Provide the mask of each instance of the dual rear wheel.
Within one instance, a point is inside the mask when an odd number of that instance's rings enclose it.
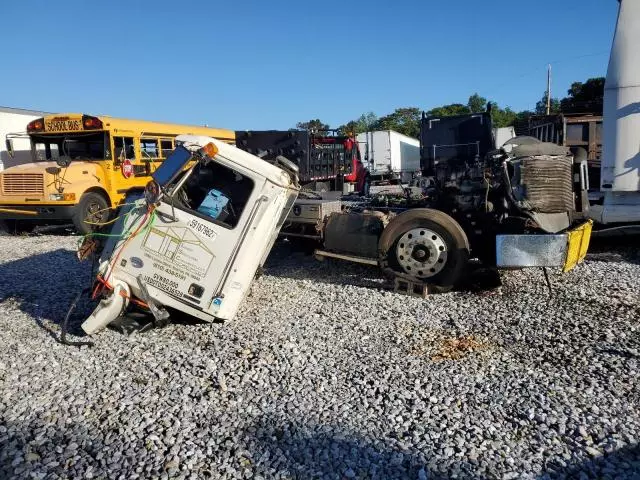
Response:
[[[430,285],[433,291],[445,292],[450,290],[459,282],[469,258],[470,252],[468,239],[462,227],[451,217],[443,212],[431,209],[421,208],[406,211],[393,218],[382,234],[379,241],[379,262],[385,273],[390,276],[399,276]]]

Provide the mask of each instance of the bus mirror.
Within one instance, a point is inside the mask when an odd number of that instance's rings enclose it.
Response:
[[[70,157],[62,156],[56,160],[56,163],[59,167],[64,168],[68,167],[70,165],[71,161]]]
[[[8,153],[9,157],[14,158],[15,154],[13,144],[13,139],[7,138],[6,139],[6,149]]]

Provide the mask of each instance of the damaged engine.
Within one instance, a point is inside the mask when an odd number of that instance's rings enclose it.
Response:
[[[575,161],[568,148],[540,141],[532,137],[515,137],[496,150],[493,145],[490,112],[453,117],[433,118],[423,117],[421,140],[423,177],[416,183],[424,187],[424,205],[446,211],[463,226],[476,253],[492,254],[495,235],[514,233],[557,233],[567,228],[576,220],[584,217],[588,208],[586,162]]]

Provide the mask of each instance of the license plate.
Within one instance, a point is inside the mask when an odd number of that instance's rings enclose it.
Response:
[[[80,131],[83,130],[82,121],[81,119],[52,119],[45,121],[45,132],[50,132]]]
[[[589,245],[593,222],[592,220],[588,220],[588,221],[568,232],[568,241],[567,256],[563,268],[563,272],[567,272],[573,269],[575,266],[583,261],[586,255]]]

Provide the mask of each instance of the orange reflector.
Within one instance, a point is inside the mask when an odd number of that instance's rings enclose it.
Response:
[[[203,153],[209,157],[212,158],[218,153],[218,149],[216,145],[215,144],[211,142],[206,145],[202,148]]]
[[[75,193],[64,193],[63,196],[63,200],[66,201],[75,201],[76,197]]]

